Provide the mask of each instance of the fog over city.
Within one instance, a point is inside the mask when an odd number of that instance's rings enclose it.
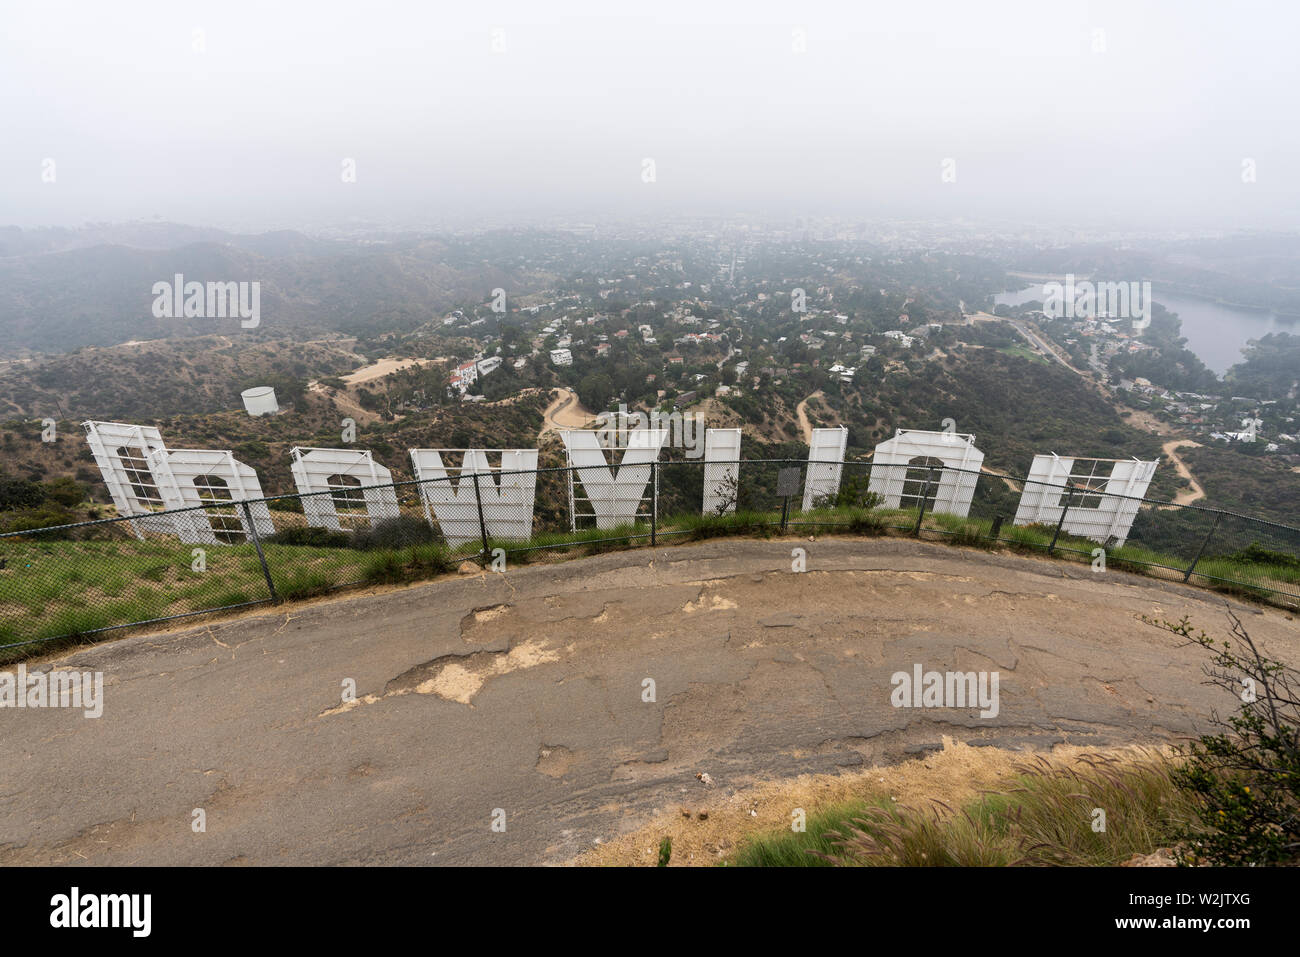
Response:
[[[35,226],[156,218],[249,230],[370,222],[413,226],[687,215],[874,216],[1035,223],[1056,221],[1118,230],[1292,228],[1300,219],[1294,44],[1300,13],[1284,3],[986,2],[854,3],[554,3],[428,4],[326,0],[310,4],[137,2],[126,5],[79,2],[6,3],[0,42],[0,224]]]

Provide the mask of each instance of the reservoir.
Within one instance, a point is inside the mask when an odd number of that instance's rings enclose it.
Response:
[[[1259,338],[1272,332],[1287,332],[1300,336],[1300,320],[1280,316],[1268,311],[1259,311],[1224,305],[1207,300],[1165,292],[1153,284],[1152,298],[1170,312],[1176,313],[1181,321],[1181,334],[1187,341],[1187,348],[1197,355],[1220,378],[1228,368],[1242,359],[1241,350],[1249,340]],[[1032,300],[1045,298],[1042,284],[1036,283],[1019,291],[999,294],[994,297],[995,304],[1018,305]]]

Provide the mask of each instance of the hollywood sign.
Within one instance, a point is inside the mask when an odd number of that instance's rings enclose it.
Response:
[[[274,526],[255,471],[226,451],[167,449],[158,429],[130,424],[90,421],[83,423],[88,442],[119,515],[129,517],[136,536],[149,532],[175,535],[185,542],[219,544],[273,533]],[[484,531],[497,540],[527,540],[532,534],[538,450],[410,449],[410,457],[427,523],[437,525],[452,546],[475,540]],[[1054,453],[1035,456],[1015,515],[1014,524],[1059,523],[1062,530],[1101,542],[1124,543],[1158,462],[1062,457]],[[926,507],[930,511],[967,518],[984,456],[970,434],[901,429],[873,451],[868,487],[886,508]],[[570,528],[581,518],[592,518],[600,530],[637,522],[669,431],[637,428],[610,449],[606,430],[561,430],[566,455]],[[336,531],[370,525],[401,515],[392,473],[367,450],[293,447],[291,469],[307,525]],[[702,511],[718,515],[735,512],[739,484],[741,429],[706,429]],[[806,511],[835,498],[840,489],[847,441],[846,427],[814,428],[804,480],[802,507]],[[446,456],[459,456],[461,464],[455,467]]]

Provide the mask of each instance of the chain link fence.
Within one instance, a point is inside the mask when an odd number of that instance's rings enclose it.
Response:
[[[414,581],[453,571],[465,561],[502,568],[504,562],[536,561],[547,553],[594,551],[728,535],[817,530],[867,535],[908,534],[982,548],[1006,547],[1194,584],[1289,606],[1300,604],[1300,529],[1202,506],[1109,494],[1094,487],[1054,485],[1000,473],[929,466],[895,466],[887,497],[873,491],[870,461],[812,463],[814,489],[806,491],[807,460],[743,460],[727,463],[664,459],[644,467],[645,477],[567,467],[514,472],[498,469],[375,486],[339,483],[326,491],[237,502],[213,496],[200,507],[0,534],[0,653],[63,638],[84,638],[117,629],[320,595],[349,586]],[[1016,519],[1026,490],[1036,493],[1037,512]],[[969,497],[964,515],[949,514],[955,498]],[[1106,535],[1107,530],[1130,524],[1126,534]]]

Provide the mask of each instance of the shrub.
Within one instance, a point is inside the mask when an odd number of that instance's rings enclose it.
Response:
[[[44,492],[38,483],[6,475],[0,473],[0,510],[21,509],[34,508],[42,504],[45,498]]]
[[[400,554],[391,550],[378,553],[367,561],[362,571],[363,580],[373,583],[392,584],[403,580],[407,577]]]
[[[269,458],[271,451],[269,447],[266,443],[259,440],[252,440],[238,445],[234,450],[237,455],[242,459],[247,460],[263,460]]]
[[[0,523],[0,531],[9,532],[29,531],[50,528],[75,523],[77,519],[76,515],[67,509],[52,503],[46,503],[42,507],[11,513],[7,521]],[[73,530],[41,536],[44,540],[64,539],[73,537]]]
[[[996,541],[989,537],[987,528],[980,522],[967,520],[957,516],[942,514],[936,514],[933,519],[948,536],[950,541],[960,545],[990,549],[996,547]]]
[[[357,530],[352,541],[355,547],[368,550],[385,549],[396,549],[416,545],[434,543],[440,538],[438,534],[425,520],[412,516],[403,515],[380,520],[366,529]]]
[[[812,506],[813,510],[838,509],[861,509],[868,510],[880,507],[884,502],[883,496],[868,490],[867,482],[860,473],[854,473],[845,477],[836,493],[827,493],[814,496]]]
[[[408,566],[422,577],[426,577],[449,572],[455,569],[457,563],[449,556],[443,546],[435,544],[418,546],[411,548]]]
[[[844,479],[837,494],[834,499],[834,507],[841,508],[872,509],[880,507],[884,501],[883,496],[868,490],[867,478],[858,470]]]
[[[293,527],[283,529],[263,538],[262,541],[267,544],[335,548],[350,547],[353,542],[352,537],[346,533],[318,527]]]
[[[431,577],[451,571],[456,565],[442,546],[434,544],[424,544],[404,550],[388,550],[378,552],[366,562],[362,572],[364,579],[369,582],[390,584],[405,581]]]
[[[73,508],[85,500],[87,496],[86,489],[70,477],[60,477],[43,484],[42,488],[45,500],[66,508]]]
[[[886,531],[886,521],[880,514],[870,510],[856,508],[850,513],[848,525],[849,530],[854,534],[867,535],[883,535]]]
[[[1203,668],[1209,682],[1229,692],[1239,708],[1225,720],[1215,713],[1212,720],[1220,732],[1203,736],[1182,750],[1186,760],[1174,772],[1175,783],[1197,800],[1198,824],[1184,829],[1178,855],[1180,863],[1206,862],[1225,865],[1294,865],[1300,863],[1300,701],[1296,670],[1262,654],[1240,621],[1230,610],[1231,637],[1217,643],[1203,632],[1194,634],[1187,616],[1177,622],[1145,620],[1211,652],[1211,661]]]
[[[1266,549],[1257,543],[1256,543],[1225,557],[1229,560],[1241,564],[1266,565],[1277,566],[1290,569],[1300,569],[1300,558],[1290,554]]]

